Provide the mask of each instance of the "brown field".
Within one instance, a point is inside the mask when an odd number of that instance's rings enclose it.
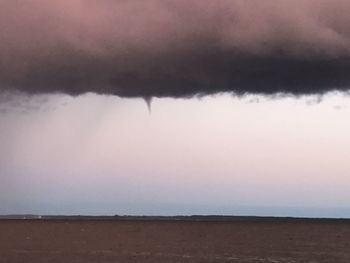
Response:
[[[183,221],[108,221],[88,220],[84,221],[62,220],[1,220],[0,225],[0,262],[41,263],[57,262],[62,263],[75,263],[148,262],[172,263],[179,262],[277,262],[287,263],[298,262],[345,262],[350,262],[350,223],[345,222],[269,221],[203,222]]]

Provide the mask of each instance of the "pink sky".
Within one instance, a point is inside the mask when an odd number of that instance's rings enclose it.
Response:
[[[2,34],[0,53],[10,50],[17,52],[49,52],[54,49],[58,52],[68,48],[77,51],[86,52],[96,56],[111,55],[124,56],[128,50],[160,54],[164,52],[183,52],[199,45],[216,45],[223,49],[239,50],[254,53],[263,53],[281,49],[294,54],[309,55],[309,52],[318,52],[331,56],[349,54],[349,43],[350,31],[348,27],[350,20],[348,13],[350,6],[347,0],[305,0],[297,1],[289,0],[281,1],[267,0],[263,1],[253,0],[220,0],[216,1],[202,0],[168,0],[132,1],[62,0],[45,1],[41,0],[3,0],[0,4],[0,26]]]
[[[91,94],[75,98],[64,96],[49,96],[48,100],[26,107],[22,100],[23,109],[16,107],[10,107],[0,115],[2,126],[0,133],[0,168],[1,180],[0,189],[1,213],[25,213],[150,214],[174,214],[208,213],[313,216],[350,216],[345,211],[350,205],[350,188],[348,151],[350,144],[349,98],[339,95],[327,95],[321,103],[317,103],[315,98],[291,98],[269,99],[262,97],[235,98],[225,95],[188,100],[154,99],[150,115],[143,100],[129,100]]]
[[[133,214],[240,213],[265,214],[268,207],[269,215],[286,215],[350,216],[342,210],[350,207],[348,150],[350,146],[349,98],[341,94],[327,94],[321,103],[309,103],[310,97],[286,97],[286,94],[322,94],[336,89],[347,91],[350,84],[350,1],[343,0],[84,0],[0,0],[0,203],[0,213],[129,213]],[[123,99],[109,95],[153,99],[151,115],[141,99]],[[217,94],[211,97],[184,99],[198,94]],[[247,95],[241,99],[223,92]],[[251,98],[259,102],[248,103]]]

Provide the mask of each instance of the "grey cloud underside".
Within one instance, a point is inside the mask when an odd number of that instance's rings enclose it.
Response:
[[[268,94],[286,93],[298,95],[307,94],[319,94],[335,90],[347,91],[350,86],[350,58],[330,59],[314,58],[310,59],[286,58],[282,56],[268,57],[238,57],[227,55],[215,55],[209,56],[201,56],[190,59],[186,58],[170,60],[152,60],[139,67],[123,69],[123,65],[119,63],[96,61],[87,61],[81,58],[73,63],[70,58],[60,64],[39,64],[27,70],[25,76],[16,76],[16,72],[10,72],[1,76],[1,86],[3,90],[18,90],[30,93],[44,93],[61,92],[76,95],[87,92],[110,94],[126,97],[187,97],[199,94],[206,95],[222,92]]]
[[[350,86],[350,15],[350,3],[346,0],[293,0],[278,1],[274,0],[150,0],[146,1],[100,0],[1,0],[0,5],[0,91],[17,90],[29,93],[43,93],[62,92],[74,95],[89,92],[112,94],[127,97],[184,97],[222,92],[273,94],[282,93],[299,94],[320,94],[335,90],[347,91]]]

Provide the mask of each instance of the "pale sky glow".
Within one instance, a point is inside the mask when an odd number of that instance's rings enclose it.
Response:
[[[117,97],[88,94],[77,97],[59,95],[41,96],[26,100],[14,98],[8,102],[0,102],[0,142],[2,146],[0,152],[0,214],[17,213],[62,214],[147,214],[151,215],[194,214],[233,214],[349,217],[350,199],[349,155],[350,143],[350,98],[342,94],[328,94],[319,103],[315,97],[293,98],[270,98],[255,96],[239,98],[227,94],[190,99],[153,99],[151,111],[149,115],[145,102],[140,99],[122,99]]]

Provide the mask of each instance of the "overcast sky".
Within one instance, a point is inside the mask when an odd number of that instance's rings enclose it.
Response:
[[[1,0],[0,5],[0,91],[18,89],[33,93],[47,93],[59,91],[70,94],[79,94],[87,92],[105,93],[131,97],[179,97],[228,91],[270,94],[281,92],[300,94],[321,93],[337,89],[348,90],[350,83],[349,69],[350,65],[350,2],[346,0],[206,0],[51,0]]]
[[[19,213],[62,214],[155,214],[159,215],[188,214],[233,214],[350,217],[349,139],[350,129],[349,109],[350,65],[350,0],[109,0],[0,0],[0,214]],[[147,104],[152,104],[150,113]]]

